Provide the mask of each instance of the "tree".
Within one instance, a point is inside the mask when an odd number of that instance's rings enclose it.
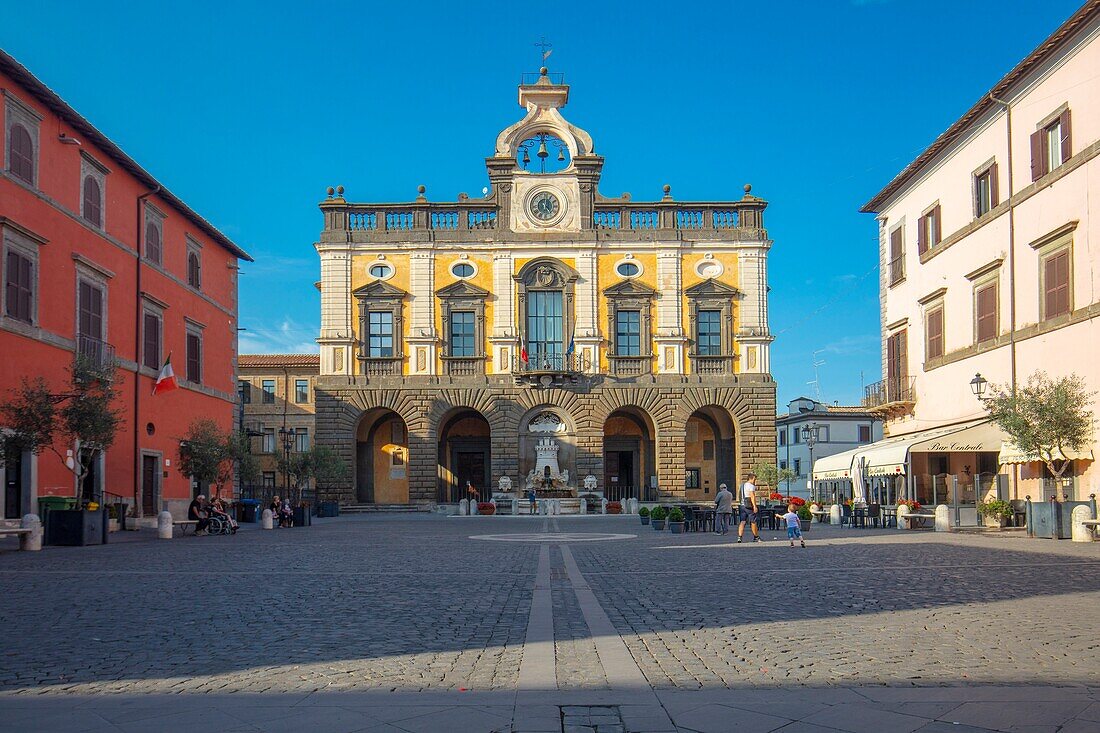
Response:
[[[348,473],[347,466],[331,448],[321,445],[314,445],[309,450],[290,454],[279,459],[279,470],[290,478],[290,482],[297,496],[292,501],[296,504],[300,499],[302,490],[313,479],[319,484],[333,483],[346,478]]]
[[[761,462],[755,465],[753,471],[756,475],[757,479],[760,484],[771,488],[777,490],[781,483],[793,480],[797,478],[797,474],[792,470],[788,468],[778,469],[775,464]]]
[[[180,446],[179,453],[179,471],[188,478],[213,487],[213,495],[218,496],[226,483],[231,481],[236,470],[242,470],[242,480],[256,472],[256,462],[249,450],[249,437],[244,433],[223,431],[214,420],[200,419],[192,423]]]
[[[1088,392],[1083,378],[1075,374],[1057,379],[1050,378],[1045,372],[1039,371],[1029,377],[1026,385],[1013,390],[1006,386],[992,385],[990,389],[991,396],[983,403],[993,422],[1008,434],[1018,449],[1028,456],[1035,456],[1044,463],[1055,480],[1060,479],[1072,461],[1068,454],[1086,449],[1091,439],[1093,412],[1088,408],[1096,392]]]
[[[116,370],[112,362],[97,360],[78,354],[69,370],[70,376],[68,389],[54,393],[43,378],[24,379],[7,402],[0,406],[6,431],[0,438],[0,461],[13,454],[29,451],[37,455],[47,450],[57,455],[76,476],[75,497],[79,499],[84,481],[97,457],[112,445],[122,421],[121,411],[113,405],[118,396]]]

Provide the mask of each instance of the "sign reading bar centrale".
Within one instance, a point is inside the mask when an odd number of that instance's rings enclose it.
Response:
[[[977,452],[985,450],[983,442],[973,443],[960,443],[956,442],[944,443],[934,440],[927,450],[935,452]]]

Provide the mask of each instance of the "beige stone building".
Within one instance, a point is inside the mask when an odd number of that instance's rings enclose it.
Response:
[[[351,485],[337,488],[346,503],[452,503],[464,497],[468,480],[485,500],[492,492],[573,496],[586,489],[612,498],[713,497],[719,482],[737,483],[753,463],[775,459],[774,384],[769,373],[770,336],[767,308],[767,256],[771,243],[764,228],[765,201],[749,192],[729,201],[681,202],[667,185],[656,201],[604,197],[598,189],[604,159],[595,152],[592,136],[562,117],[571,89],[544,69],[518,87],[524,117],[497,135],[483,197],[432,203],[424,187],[407,203],[353,203],[339,186],[320,204],[324,226],[316,246],[321,262],[320,376],[317,381],[317,439],[335,449],[354,469]]]
[[[292,453],[308,450],[313,444],[315,433],[315,389],[319,368],[319,357],[314,354],[241,354],[238,363],[238,394],[241,411],[241,429],[250,433],[252,450],[258,458],[260,477],[255,486],[243,488],[246,496],[252,488],[254,493],[279,493],[285,487],[285,478],[278,468],[278,460],[288,445]]]

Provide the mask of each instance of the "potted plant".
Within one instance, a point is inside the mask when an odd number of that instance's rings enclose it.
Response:
[[[622,510],[622,506],[621,502],[617,501],[612,501],[607,503],[607,514],[621,514]]]
[[[795,510],[800,520],[801,527],[803,531],[808,531],[812,523],[813,515],[811,512],[810,508],[803,500],[802,504],[797,506]],[[791,503],[794,503],[793,498]]]
[[[683,512],[679,507],[675,507],[668,513],[668,522],[669,530],[673,533],[683,533],[685,524],[685,517]]]
[[[496,511],[496,505],[490,502],[477,502],[477,508],[478,514],[487,516],[494,515]]]
[[[665,530],[665,522],[668,515],[668,510],[662,506],[657,506],[650,512],[651,521],[651,525],[654,530],[661,531]]]
[[[306,510],[301,512],[302,524],[298,522],[299,512],[295,509],[295,526],[307,526],[311,524],[308,503],[301,500],[305,489],[311,481],[319,485],[335,483],[344,479],[348,472],[345,464],[330,447],[315,444],[306,450],[289,454],[279,460],[279,469],[290,477],[292,488],[291,493],[296,495],[299,506],[304,506]],[[326,507],[326,516],[329,515]]]
[[[1012,505],[1007,501],[995,499],[979,503],[978,510],[983,519],[983,523],[985,527],[998,529],[1002,528],[1006,525],[1008,518],[1012,517],[1014,512]]]
[[[650,509],[647,507],[641,507],[638,512],[639,517],[642,525],[650,525]]]

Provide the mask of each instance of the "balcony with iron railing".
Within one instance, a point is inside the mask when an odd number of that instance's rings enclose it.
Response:
[[[75,353],[77,358],[90,367],[98,371],[113,369],[117,364],[116,355],[114,346],[100,339],[81,334],[77,336]]]
[[[866,386],[862,403],[865,408],[886,413],[903,412],[912,408],[915,403],[915,377],[910,376],[890,377]]]
[[[497,190],[483,199],[471,199],[463,194],[457,202],[428,202],[422,188],[415,201],[404,203],[352,203],[345,200],[341,190],[320,203],[325,218],[323,240],[360,242],[391,241],[461,241],[475,235],[507,229],[509,236],[524,234],[512,231],[506,219],[509,215]],[[653,202],[634,202],[627,193],[619,198],[606,198],[594,193],[581,205],[581,229],[603,239],[630,239],[648,238],[677,239],[706,237],[740,240],[767,239],[762,216],[768,202],[750,194],[748,185],[742,200],[719,202],[683,202],[672,199],[667,186],[664,199]]]
[[[567,383],[577,383],[582,374],[589,370],[591,363],[580,353],[530,353],[527,358],[517,357],[512,360],[512,375],[516,383],[542,387],[561,386]]]

